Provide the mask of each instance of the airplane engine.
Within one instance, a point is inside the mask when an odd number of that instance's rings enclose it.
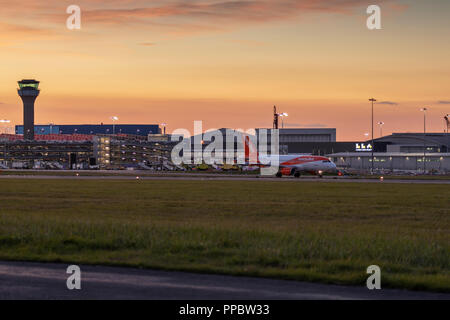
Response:
[[[285,176],[289,176],[293,174],[294,170],[295,169],[289,168],[282,168],[281,171],[282,175]]]

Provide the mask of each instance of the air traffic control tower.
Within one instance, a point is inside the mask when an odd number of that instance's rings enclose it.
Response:
[[[18,81],[19,88],[18,93],[21,98],[23,102],[23,114],[24,136],[23,134],[25,140],[34,140],[34,103],[36,99],[40,92],[39,88],[39,81],[33,80],[25,80]]]

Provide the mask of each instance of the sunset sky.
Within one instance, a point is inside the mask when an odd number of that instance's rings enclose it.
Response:
[[[384,133],[423,131],[422,106],[430,106],[428,126],[430,131],[442,132],[444,128],[443,115],[450,113],[450,0],[265,0],[165,0],[146,1],[118,0],[107,1],[93,0],[23,0],[19,2],[0,0],[0,119],[9,119],[15,124],[22,124],[21,102],[16,91],[16,81],[25,78],[34,78],[41,81],[41,94],[36,103],[36,123],[108,123],[111,116],[117,115],[122,123],[168,123],[169,132],[177,128],[192,129],[194,120],[203,120],[205,129],[222,127],[237,128],[271,127],[273,104],[291,116],[286,120],[286,127],[337,127],[338,140],[364,140],[364,133],[370,132],[370,107],[368,99],[373,96],[383,103],[376,105],[376,122],[385,121]],[[371,4],[379,4],[382,10],[382,30],[369,31],[366,26],[366,7]],[[67,30],[66,25],[66,8],[72,4],[80,5],[82,12],[82,30]]]

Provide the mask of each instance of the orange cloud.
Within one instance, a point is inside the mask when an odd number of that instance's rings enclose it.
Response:
[[[5,23],[0,23],[0,30],[3,30],[0,34],[0,46],[8,45],[25,40],[32,40],[37,38],[41,39],[48,38],[54,38],[56,35],[56,33],[48,29],[42,28],[32,27],[24,25]]]
[[[170,33],[196,33],[201,32],[234,29],[242,25],[261,24],[276,21],[283,21],[300,17],[307,14],[316,13],[332,13],[351,14],[355,8],[360,8],[372,4],[370,0],[224,0],[220,1],[210,0],[175,0],[170,2],[161,0],[149,2],[141,0],[127,1],[95,1],[79,0],[77,4],[81,7],[83,23],[87,25],[102,25],[106,26],[117,25],[123,26],[139,24],[149,27],[156,26],[159,30],[163,29]],[[44,5],[39,5],[33,0],[25,0],[20,3],[26,7],[30,4],[33,17],[47,22],[60,23],[66,19],[65,4],[55,0],[46,1]],[[0,0],[0,5],[5,12],[15,11],[18,15],[17,6],[9,1]],[[405,7],[398,4],[398,0],[377,0],[379,4],[388,3],[390,8],[397,10]]]
[[[155,46],[156,44],[157,43],[147,42],[143,42],[145,43],[140,43],[141,46]]]

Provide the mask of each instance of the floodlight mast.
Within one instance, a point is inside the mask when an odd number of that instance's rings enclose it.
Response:
[[[426,167],[426,118],[427,112],[429,109],[429,107],[425,107],[420,109],[420,111],[422,111],[424,116],[423,121],[423,129],[424,133],[423,140],[423,172],[425,175]]]
[[[377,100],[373,98],[369,99],[369,100],[371,103],[372,109],[371,128],[372,133],[371,138],[372,149],[371,156],[371,174],[375,173],[374,172],[374,102],[378,101]]]

